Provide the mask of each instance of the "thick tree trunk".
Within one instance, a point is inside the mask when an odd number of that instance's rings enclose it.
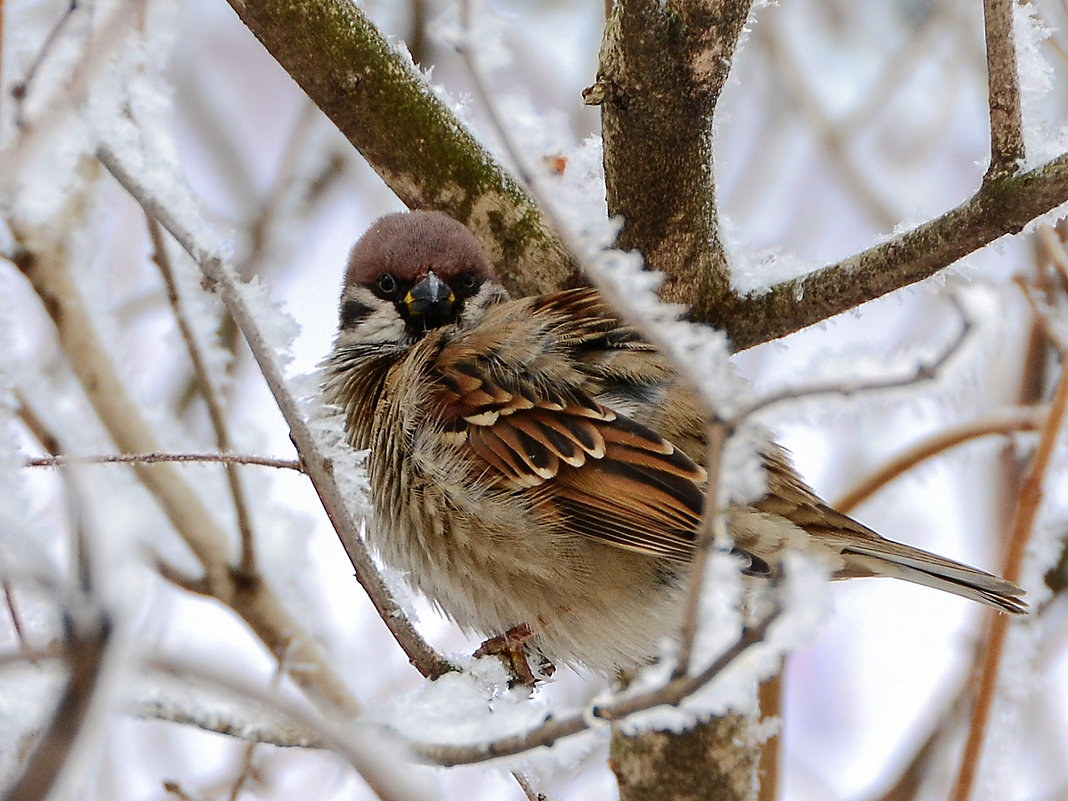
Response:
[[[586,95],[601,105],[608,211],[625,219],[618,245],[643,252],[648,267],[666,273],[663,299],[691,305],[695,317],[722,326],[720,311],[731,296],[727,260],[718,236],[713,169],[712,119],[750,5],[749,0],[687,0],[667,4],[653,0],[618,0],[606,25],[597,84]],[[703,723],[684,733],[654,732],[633,736],[612,734],[612,764],[619,784],[621,801],[663,801],[667,799],[714,799],[718,801],[750,801],[758,796],[760,748],[753,735],[754,720],[749,716],[732,714]]]
[[[749,0],[690,0],[666,4],[652,0],[618,0],[607,24],[601,52],[596,98],[601,104],[608,206],[610,213],[625,218],[619,246],[642,252],[649,267],[667,274],[661,293],[665,300],[689,304],[695,317],[722,328],[721,310],[730,294],[727,260],[719,239],[713,173],[712,120],[750,4]]]
[[[710,720],[683,734],[655,731],[633,736],[614,731],[611,746],[611,765],[618,781],[621,801],[755,801],[759,789],[758,768],[760,760],[759,743],[754,742],[755,721],[751,716],[731,714]]]

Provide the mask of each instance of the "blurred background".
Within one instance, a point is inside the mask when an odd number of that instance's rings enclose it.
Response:
[[[4,212],[32,215],[83,192],[76,275],[130,391],[173,451],[213,450],[212,431],[155,265],[142,212],[114,182],[77,166],[116,102],[106,58],[79,79],[91,27],[122,14],[140,35],[139,74],[125,96],[147,139],[176,164],[205,222],[229,247],[241,274],[258,279],[298,326],[286,370],[303,387],[331,346],[342,270],[349,247],[372,220],[401,204],[221,1],[96,4],[19,0],[3,4],[0,127]],[[717,194],[741,287],[761,286],[761,270],[829,264],[956,206],[979,188],[988,150],[982,7],[979,0],[793,0],[757,7],[719,107],[715,128]],[[1035,273],[1039,249],[1030,231],[962,260],[945,274],[787,338],[737,355],[736,364],[758,395],[824,380],[911,374],[958,340],[966,314],[972,329],[935,378],[888,391],[803,398],[768,409],[761,418],[791,450],[802,474],[829,501],[904,450],[941,430],[1046,398],[1057,364],[1049,348],[1035,347],[1033,315],[1013,276]],[[987,612],[960,599],[898,582],[858,581],[832,587],[833,611],[815,638],[791,658],[784,682],[780,799],[944,799],[956,771],[967,709],[959,695],[972,673]],[[152,572],[148,553],[188,562],[188,556],[127,467],[103,465],[77,469],[77,494],[57,472],[17,470],[17,457],[5,457],[6,513],[59,576],[70,576],[72,520],[81,521],[104,555],[108,597],[124,614],[124,636],[138,647],[221,666],[260,687],[270,685],[277,662],[224,606],[177,590]],[[373,613],[306,478],[289,471],[244,467],[262,567],[291,608],[323,640],[338,671],[368,706],[412,690],[422,682]],[[361,779],[329,753],[246,745],[178,723],[109,717],[75,786],[84,798],[373,798]],[[475,7],[477,57],[531,164],[564,155],[574,165],[599,131],[599,113],[581,104],[581,90],[594,82],[605,8],[598,2],[498,0]],[[887,536],[997,572],[1034,434],[973,440],[909,471],[853,511],[856,517]],[[1061,596],[1010,639],[1004,682],[977,797],[1035,801],[1068,797],[1068,614]],[[17,409],[30,410],[71,454],[114,452],[70,372],[42,303],[16,268],[0,261],[0,373]],[[456,7],[443,0],[363,3],[381,30],[406,46],[491,148],[497,140],[455,47],[460,32]],[[1029,159],[1034,165],[1065,150],[1065,3],[1037,2],[1019,44]],[[199,318],[219,338],[215,359],[237,452],[293,458],[288,432],[249,354],[213,297],[199,297]],[[9,777],[26,736],[48,713],[55,677],[0,671],[0,766]],[[614,798],[605,742],[591,737],[560,760],[537,760],[532,782],[551,799]],[[1065,448],[1060,442],[1024,580],[1035,599],[1066,528]],[[472,767],[437,771],[442,798],[498,799],[523,797],[506,770]],[[41,648],[58,635],[56,600],[40,586],[13,583],[10,593],[28,643]],[[406,596],[423,634],[447,654],[475,648],[421,600]],[[600,689],[595,680],[565,671],[541,693],[554,704],[582,704]],[[224,518],[230,514],[223,471],[215,465],[182,467]],[[15,415],[3,446],[24,456],[45,452],[25,415]],[[19,113],[42,119],[33,153],[11,152]],[[91,103],[49,118],[46,99],[80,92],[87,82]],[[898,784],[933,731],[941,728],[914,787]],[[19,646],[9,607],[0,609],[0,651]],[[34,77],[21,104],[10,92],[32,69]]]

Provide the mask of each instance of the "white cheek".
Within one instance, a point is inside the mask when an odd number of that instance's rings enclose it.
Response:
[[[408,337],[405,324],[393,307],[378,308],[357,325],[340,330],[337,337],[337,345],[341,347],[360,344],[394,344],[405,341]]]

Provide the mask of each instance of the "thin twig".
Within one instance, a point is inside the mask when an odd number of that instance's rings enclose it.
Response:
[[[758,706],[762,722],[777,718],[780,724],[777,732],[766,739],[760,750],[759,766],[760,782],[758,801],[777,801],[780,795],[781,775],[780,756],[785,736],[786,719],[783,712],[785,664],[784,668],[774,675],[760,682],[757,693],[758,697]]]
[[[26,649],[28,646],[20,616],[16,605],[13,588],[6,578],[1,582],[6,604],[16,637],[22,649]]]
[[[109,454],[84,456],[64,455],[28,458],[23,464],[27,467],[46,467],[61,468],[70,465],[103,464],[148,464],[169,462],[182,463],[211,463],[251,465],[293,470],[304,473],[304,469],[299,461],[232,453],[155,453]]]
[[[1065,236],[1068,232],[1065,228],[1065,221],[1062,217],[1055,227],[1047,225],[1040,226],[1037,232],[1038,238],[1042,245],[1044,254],[1057,271],[1064,284],[1064,289],[1068,292],[1068,253],[1065,249]]]
[[[204,801],[206,800],[185,790],[180,783],[174,780],[163,780],[162,785],[165,792],[175,797],[179,801]]]
[[[152,559],[153,566],[164,580],[181,589],[192,594],[211,597],[213,593],[213,588],[210,582],[203,576],[195,576],[180,568],[157,554]]]
[[[914,801],[923,785],[923,779],[932,772],[932,768],[952,745],[951,735],[956,732],[966,716],[968,704],[971,698],[972,682],[964,681],[940,714],[928,735],[915,751],[909,762],[901,772],[894,784],[874,801]]]
[[[511,133],[511,129],[505,122],[496,103],[492,99],[492,93],[475,57],[471,44],[473,33],[471,15],[474,0],[460,0],[460,22],[461,32],[457,49],[463,58],[469,76],[483,109],[489,118],[492,126],[500,138],[505,151],[512,163],[513,169],[517,172],[520,182],[531,195],[535,203],[543,213],[552,213],[551,209],[542,199],[539,189],[537,177],[531,169]],[[553,226],[562,236],[567,230],[552,220]],[[576,252],[571,248],[572,259]]]
[[[1025,550],[1043,501],[1043,487],[1054,449],[1057,444],[1068,406],[1068,375],[1062,370],[1038,446],[1027,475],[1020,490],[1003,575],[1009,581],[1018,582]],[[998,680],[1001,659],[1009,623],[1009,615],[995,615],[991,624],[990,636],[986,645],[978,694],[956,781],[950,798],[954,801],[968,801],[977,773]]]
[[[18,402],[17,415],[25,427],[44,449],[54,457],[60,455],[60,444],[58,439],[55,435],[43,421],[21,393],[16,389],[16,398]]]
[[[195,377],[206,406],[215,435],[216,445],[220,451],[227,453],[232,450],[227,421],[213,380],[179,294],[174,272],[159,223],[150,216],[146,216],[147,224],[154,251],[152,259],[158,267],[166,287],[167,297],[191,361]],[[253,526],[240,475],[236,463],[226,462],[225,468],[233,502],[241,545],[240,569],[243,575],[251,577],[256,571]]]
[[[281,715],[314,738],[318,747],[329,748],[348,762],[383,801],[423,801],[436,795],[418,777],[404,757],[404,752],[398,741],[367,725],[341,726],[316,713],[305,704],[299,704],[277,692],[251,684],[245,677],[231,676],[196,663],[156,656],[145,660],[146,668],[179,678],[217,687],[228,694],[253,701]],[[235,732],[221,732],[233,736]]]
[[[945,429],[911,446],[871,475],[864,478],[844,492],[832,505],[842,513],[848,513],[893,480],[919,464],[945,451],[971,440],[992,435],[1008,436],[1021,431],[1035,431],[1042,427],[1048,410],[1044,407],[1007,409],[977,420]]]
[[[259,211],[247,225],[248,253],[241,262],[235,265],[238,274],[244,277],[259,275],[262,281],[268,267],[275,263],[279,256],[270,239],[270,233],[277,223],[277,217],[285,198],[294,195],[311,199],[327,182],[321,174],[309,179],[302,168],[305,162],[309,134],[322,113],[312,102],[306,102],[288,134],[271,187],[262,200],[253,197],[256,193],[255,183],[247,169],[242,169],[237,182],[244,188],[241,194],[249,196],[248,203],[258,205]],[[246,352],[238,347],[240,336],[231,316],[224,312],[218,327],[218,339],[231,356],[226,367],[227,374],[231,376],[236,374]],[[215,155],[215,161],[228,166],[243,161],[236,157],[236,150],[229,141],[223,140],[221,135],[214,137],[215,149],[224,151]],[[189,380],[181,395],[181,408],[185,407],[196,395],[196,380],[194,374]],[[214,108],[204,114],[213,113],[213,120],[206,121],[202,128],[213,131],[222,129],[222,114]],[[227,159],[226,155],[232,151],[235,158]],[[202,92],[193,96],[202,100]],[[268,252],[272,255],[271,259],[263,258]]]
[[[144,0],[118,0],[114,4],[94,4],[91,46],[79,64],[71,69],[67,79],[57,83],[54,92],[35,104],[39,109],[36,115],[7,146],[0,150],[0,185],[10,187],[18,171],[30,163],[49,142],[54,141],[53,132],[67,130],[66,120],[82,108],[83,101],[97,76],[114,63],[114,50],[129,28],[128,18],[135,8],[143,8]],[[99,7],[107,5],[106,11]]]
[[[1026,153],[1022,132],[1022,119],[1013,22],[1015,0],[983,0],[987,62],[989,121],[991,146],[990,164],[984,181],[989,182],[1016,173]]]
[[[882,231],[888,229],[900,221],[901,214],[891,207],[880,191],[882,185],[870,179],[863,169],[865,161],[856,157],[849,146],[851,135],[837,121],[830,118],[817,95],[810,86],[802,66],[790,51],[790,47],[778,30],[775,14],[755,28],[777,68],[775,73],[801,111],[806,116],[822,142],[828,160],[849,192],[868,212]],[[892,63],[899,64],[897,60],[891,59]]]
[[[1031,309],[1035,319],[1046,338],[1050,341],[1061,354],[1068,353],[1068,342],[1054,323],[1048,310],[1035,294],[1036,289],[1023,275],[1015,275],[1013,280],[1023,294]]]
[[[71,0],[68,7],[52,27],[30,65],[24,77],[12,86],[11,93],[15,101],[15,122],[16,128],[21,130],[25,124],[23,109],[25,101],[36,75],[48,53],[54,46],[63,30],[78,8],[78,0]]]
[[[688,673],[692,656],[692,651],[700,620],[700,603],[704,587],[704,577],[714,545],[724,545],[724,511],[719,502],[719,476],[723,450],[728,433],[726,424],[717,420],[708,426],[708,438],[706,468],[708,475],[705,493],[705,503],[688,577],[683,622],[680,628],[677,661],[673,676],[677,678]]]
[[[16,389],[17,410],[16,414],[28,431],[38,442],[43,448],[54,456],[59,453],[60,447],[58,440]],[[23,649],[28,648],[28,644],[14,597],[14,589],[5,577],[2,583],[6,603],[12,622],[16,637]]]
[[[291,437],[304,459],[305,471],[311,480],[364,588],[386,626],[417,669],[426,676],[437,676],[452,669],[450,663],[423,640],[392,596],[378,572],[349,512],[344,498],[334,478],[332,464],[320,451],[317,443],[285,381],[282,370],[239,286],[232,267],[217,254],[201,246],[189,228],[150,190],[141,183],[110,148],[101,145],[97,155],[103,165],[138,203],[168,231],[191,256],[215,288],[237,323],[290,430]]]
[[[911,375],[873,379],[859,379],[852,383],[846,382],[839,379],[811,384],[807,386],[788,388],[766,395],[737,412],[730,425],[739,425],[741,421],[780,403],[829,394],[848,396],[880,390],[897,389],[936,379],[953,356],[963,348],[974,328],[974,324],[957,297],[951,292],[947,296],[958,312],[962,322],[958,335],[951,341],[933,358],[921,359]]]
[[[777,604],[757,625],[744,628],[736,642],[707,667],[695,675],[674,678],[664,685],[642,693],[621,698],[595,707],[588,711],[557,718],[549,715],[543,723],[523,733],[472,745],[416,745],[415,750],[429,761],[446,766],[478,763],[518,754],[543,746],[550,746],[559,740],[579,733],[589,728],[593,719],[609,722],[618,721],[636,713],[661,705],[676,705],[720,675],[739,656],[749,648],[763,640],[772,624],[780,615],[781,609]]]
[[[526,797],[527,801],[547,801],[547,797],[545,794],[538,792],[529,779],[521,773],[513,770],[512,775]]]

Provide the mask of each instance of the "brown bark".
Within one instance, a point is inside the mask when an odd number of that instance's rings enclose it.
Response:
[[[718,234],[713,172],[712,116],[731,63],[733,52],[749,10],[749,0],[695,0],[666,4],[652,0],[620,0],[606,25],[597,84],[602,113],[607,199],[610,214],[625,218],[618,246],[643,252],[648,267],[667,274],[661,293],[665,300],[690,304],[694,318],[716,325],[722,321],[718,310],[731,293],[728,264]]]
[[[622,801],[755,801],[758,783],[759,744],[753,741],[754,718],[745,715],[730,714],[703,723],[683,735],[654,731],[635,736],[613,732],[611,747],[611,767],[616,776]]]
[[[578,281],[570,261],[555,233],[549,229],[535,202],[510,174],[499,165],[435,95],[410,60],[400,56],[351,0],[229,0],[235,12],[314,102],[331,119],[408,208],[440,208],[470,227],[480,240],[508,288],[520,294],[530,294],[548,286],[564,286]]]

